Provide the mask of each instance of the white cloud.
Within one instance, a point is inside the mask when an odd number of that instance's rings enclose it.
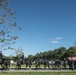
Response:
[[[53,38],[45,39],[42,41],[48,42],[53,44],[57,44],[61,43],[61,42],[63,39],[63,37],[57,37]]]
[[[55,40],[60,40],[64,38],[61,37],[56,37]]]
[[[59,44],[63,38],[61,37],[57,37],[50,40],[52,41],[49,41],[53,44]]]
[[[60,41],[54,40],[52,40],[51,43],[56,44],[60,43]]]

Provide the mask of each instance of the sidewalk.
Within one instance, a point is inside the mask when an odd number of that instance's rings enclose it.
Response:
[[[46,69],[46,70],[37,69],[39,70],[31,69],[10,69],[8,70],[3,70],[5,71],[0,70],[0,72],[76,72],[76,68],[75,70],[66,69],[65,71],[64,69],[60,70]]]

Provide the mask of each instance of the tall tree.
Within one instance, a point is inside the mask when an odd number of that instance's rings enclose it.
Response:
[[[26,58],[33,60],[34,56],[32,55],[28,55],[28,57]]]
[[[68,56],[76,56],[76,47],[72,46],[67,50],[66,54],[68,58]]]
[[[11,46],[11,44],[14,44],[16,39],[19,37],[17,35],[13,35],[14,30],[18,30],[17,29],[21,30],[21,28],[17,25],[16,20],[15,13],[17,13],[13,11],[11,7],[10,9],[10,6],[9,6],[12,1],[13,0],[0,0],[0,50],[13,49]]]
[[[15,49],[15,53],[14,53],[16,57],[20,58],[22,55],[23,51],[22,47],[17,48]]]

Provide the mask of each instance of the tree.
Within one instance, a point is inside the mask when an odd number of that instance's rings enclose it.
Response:
[[[67,57],[70,56],[76,56],[76,48],[73,46],[71,46],[67,51],[66,53]]]
[[[55,50],[50,52],[52,59],[60,59],[64,58],[64,55],[66,51],[66,48],[64,47],[59,47],[61,48],[53,49]]]
[[[59,57],[62,61],[65,57],[64,55],[66,51],[66,48],[64,47],[60,47],[59,50]]]
[[[11,46],[11,44],[14,44],[18,37],[17,35],[13,35],[14,31],[15,30],[19,29],[20,30],[22,29],[17,25],[16,18],[15,16],[16,12],[12,12],[14,11],[9,7],[9,4],[13,1],[11,0],[0,0],[0,50],[13,49]]]
[[[74,42],[75,46],[74,47],[74,54],[76,57],[76,42]]]
[[[27,58],[31,60],[35,59],[34,58],[34,56],[32,55],[28,55],[28,57]]]
[[[44,58],[48,58],[48,51],[46,51],[44,52],[43,53]]]
[[[18,47],[20,48],[15,49],[15,56],[19,58],[22,56],[23,51],[22,47]]]
[[[40,53],[36,53],[35,57],[41,58],[40,57]]]

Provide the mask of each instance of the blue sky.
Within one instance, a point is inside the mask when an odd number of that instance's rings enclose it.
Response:
[[[17,39],[15,46],[14,44],[14,47],[22,47],[23,51],[25,55],[26,56],[31,54],[33,55],[37,53],[38,52],[42,52],[50,50],[53,50],[60,47],[64,47],[69,48],[69,47],[74,45],[74,41],[76,41],[76,31],[75,33],[76,27],[76,0],[13,0],[13,1],[10,6],[16,11],[16,15],[17,19],[16,19],[19,25],[20,26],[22,27],[22,31],[16,31],[15,34],[17,34],[19,37],[18,41]],[[4,51],[2,52],[6,55],[10,55],[14,53],[14,51]]]

